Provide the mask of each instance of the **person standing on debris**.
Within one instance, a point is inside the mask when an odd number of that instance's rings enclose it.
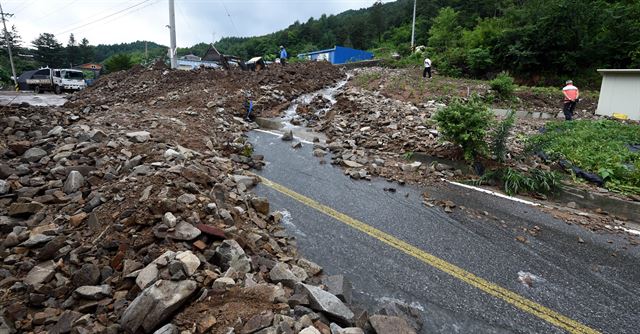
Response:
[[[573,85],[573,80],[567,80],[564,89],[563,87],[564,103],[563,112],[566,120],[568,121],[572,120],[575,107],[579,98],[579,91],[577,87]]]
[[[286,64],[286,60],[288,56],[286,49],[281,44],[280,49],[280,62],[282,66],[285,66]]]
[[[253,110],[253,100],[252,102],[251,97],[248,93],[245,98],[244,107],[247,112],[244,118],[245,121],[252,121],[251,116],[251,114]]]
[[[431,65],[431,61],[429,58],[425,58],[424,63],[423,78],[426,78],[427,73],[428,74],[430,79],[432,78]]]

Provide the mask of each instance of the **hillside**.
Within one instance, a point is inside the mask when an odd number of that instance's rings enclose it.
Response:
[[[640,2],[620,0],[586,0],[582,1],[560,0],[495,0],[479,2],[467,0],[418,1],[416,25],[416,44],[428,46],[427,52],[437,70],[444,74],[476,78],[490,77],[501,71],[509,71],[522,82],[534,84],[556,84],[567,77],[580,78],[584,82],[595,82],[600,79],[595,69],[603,67],[612,68],[640,67]],[[366,9],[346,11],[340,14],[309,19],[306,23],[296,22],[284,30],[262,36],[246,38],[225,38],[216,43],[216,47],[224,52],[246,57],[258,55],[274,58],[279,45],[286,45],[290,55],[294,56],[298,53],[340,45],[377,51],[394,50],[406,56],[410,53],[412,0],[399,0],[391,3],[377,3]],[[412,63],[418,65],[421,60],[417,56]]]

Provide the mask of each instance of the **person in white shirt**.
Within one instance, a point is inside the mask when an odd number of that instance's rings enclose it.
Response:
[[[425,58],[424,63],[423,78],[426,78],[427,73],[429,76],[429,78],[432,78],[431,69],[431,61],[429,58]]]

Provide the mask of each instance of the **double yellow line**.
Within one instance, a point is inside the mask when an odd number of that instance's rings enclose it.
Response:
[[[590,334],[599,332],[561,314],[498,285],[479,277],[474,274],[405,242],[395,237],[348,216],[316,201],[281,185],[259,176],[264,185],[341,222],[421,261],[466,283],[479,289],[488,294],[504,301],[557,327],[561,328],[571,333],[579,333]]]

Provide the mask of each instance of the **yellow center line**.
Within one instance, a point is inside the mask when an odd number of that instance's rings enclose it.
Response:
[[[502,300],[518,308],[570,333],[599,333],[597,330],[590,328],[553,310],[489,281],[405,242],[393,236],[355,219],[281,185],[259,176],[264,185],[341,222],[415,258],[470,285],[475,287],[492,296]]]

